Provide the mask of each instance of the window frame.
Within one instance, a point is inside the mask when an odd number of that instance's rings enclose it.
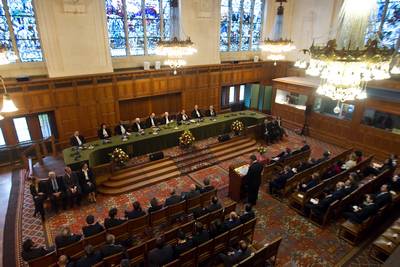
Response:
[[[1,144],[0,142],[0,147],[4,147],[7,146],[7,141],[4,135],[3,128],[4,127],[0,127],[0,135],[2,138],[3,141],[4,139],[4,144]]]
[[[31,134],[28,122],[28,117],[26,116],[19,116],[21,117],[16,117],[12,118],[12,122],[14,127],[15,132],[17,141],[18,141],[18,144],[22,144],[32,142],[32,134]],[[17,119],[21,119],[21,118],[25,119],[26,126],[29,134],[29,140],[25,140],[21,141],[20,140],[18,133],[18,130],[16,126],[15,121]]]
[[[232,17],[232,0],[228,0],[228,6],[229,10],[228,12],[229,16],[228,27],[227,46],[227,50],[221,50],[221,27],[219,33],[219,50],[221,53],[232,52],[238,52],[255,51],[253,48],[253,39],[254,19],[254,15],[255,0],[251,0],[251,9],[250,30],[251,28],[249,39],[249,45],[247,50],[242,50],[243,28],[243,18],[244,10],[243,6],[244,0],[240,0],[240,16],[239,29],[240,27],[239,34],[240,32],[239,38],[238,51],[231,51],[231,39]],[[266,1],[261,1],[261,27],[260,32],[261,36],[260,39],[262,39],[263,26],[264,22],[265,11]],[[221,4],[220,6],[220,16],[221,14]],[[221,18],[220,20],[220,26],[221,24]]]

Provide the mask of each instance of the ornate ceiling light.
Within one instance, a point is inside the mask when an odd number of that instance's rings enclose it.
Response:
[[[295,47],[292,40],[288,39],[282,39],[282,33],[283,23],[284,11],[283,2],[287,2],[287,0],[275,0],[280,4],[277,10],[277,15],[275,19],[274,32],[274,38],[270,39],[264,40],[260,46],[262,50],[268,53],[267,59],[275,61],[275,66],[277,61],[286,59],[285,54],[295,49]]]
[[[316,46],[313,44],[309,50],[302,50],[309,54],[311,58],[309,63],[303,58],[295,62],[295,66],[301,68],[306,68],[306,74],[320,77],[321,81],[320,85],[317,89],[317,93],[339,101],[350,101],[367,98],[366,87],[368,82],[372,80],[381,80],[390,78],[390,65],[392,61],[395,50],[384,47],[379,47],[379,40],[370,40],[364,46],[367,28],[371,14],[376,8],[376,0],[344,0],[339,19],[339,26],[338,39],[331,40],[324,46]]]
[[[1,81],[4,92],[3,97],[2,109],[0,111],[2,113],[8,113],[18,111],[18,109],[15,105],[7,91],[3,78],[0,75],[0,81]],[[3,116],[0,115],[2,118]],[[0,119],[1,121],[1,117]]]

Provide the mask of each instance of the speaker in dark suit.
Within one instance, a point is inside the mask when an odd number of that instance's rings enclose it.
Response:
[[[256,204],[258,197],[258,193],[261,182],[261,174],[263,170],[263,165],[258,162],[256,156],[251,154],[250,158],[251,162],[247,173],[244,177],[244,181],[247,188],[248,198],[248,202],[253,205],[257,205]]]

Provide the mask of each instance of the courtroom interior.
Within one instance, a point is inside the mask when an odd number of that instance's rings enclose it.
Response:
[[[400,0],[0,0],[0,267],[84,267],[239,266],[243,267],[286,266],[361,267],[400,266],[400,4]]]

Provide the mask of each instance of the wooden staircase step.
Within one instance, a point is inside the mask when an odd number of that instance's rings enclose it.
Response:
[[[231,147],[235,145],[237,145],[245,143],[251,141],[251,139],[250,138],[246,138],[242,137],[244,138],[234,138],[224,142],[215,144],[209,147],[210,150],[216,151]]]
[[[121,180],[136,176],[142,175],[145,172],[150,172],[155,170],[159,170],[175,166],[175,162],[169,159],[169,160],[164,161],[159,163],[155,163],[152,165],[145,166],[141,168],[132,170],[133,171],[128,171],[121,174],[115,174],[110,177],[110,180]]]
[[[256,146],[249,146],[251,147],[244,148],[239,150],[235,152],[223,154],[221,152],[221,155],[217,157],[218,161],[220,162],[237,157],[243,155],[247,153],[255,152],[256,150]]]
[[[128,177],[124,179],[120,180],[110,180],[102,184],[105,186],[112,187],[117,187],[124,186],[131,183],[133,181],[138,182],[149,179],[150,178],[167,174],[171,172],[178,171],[177,167],[174,165],[175,166],[170,166],[165,168],[159,169],[158,168],[153,170],[154,171],[147,172],[143,172],[142,174],[135,176]]]
[[[99,192],[104,194],[111,195],[115,195],[133,191],[149,186],[162,182],[166,181],[170,179],[175,178],[180,176],[180,172],[178,171],[174,171],[176,172],[171,172],[165,175],[160,176],[149,179],[144,181],[138,182],[133,181],[132,183],[123,187],[112,188],[104,186],[100,186],[98,189]]]
[[[240,152],[240,148],[241,149],[248,147],[253,146],[256,144],[256,141],[251,141],[253,142],[249,142],[236,146],[232,146],[226,149],[222,150],[216,150],[218,151],[211,150],[215,156],[216,156],[227,153],[238,151]]]
[[[114,175],[122,175],[125,173],[131,172],[136,170],[140,170],[147,167],[152,166],[155,164],[159,164],[161,165],[171,160],[170,157],[164,157],[164,158],[159,160],[146,162],[147,163],[138,164],[138,165],[123,169],[114,172]]]

